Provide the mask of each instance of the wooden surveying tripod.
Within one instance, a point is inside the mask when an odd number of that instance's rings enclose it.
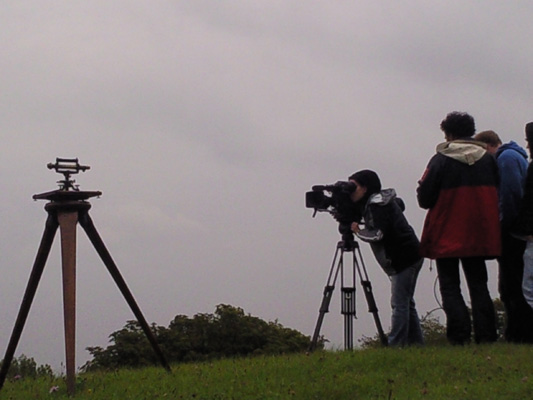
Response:
[[[70,179],[71,175],[88,169],[91,167],[79,165],[78,159],[65,159],[57,158],[55,164],[48,164],[48,169],[54,169],[65,176],[65,180],[59,182],[60,186],[59,190],[39,194],[32,196],[36,200],[40,199],[49,201],[45,206],[48,216],[46,221],[45,228],[32,270],[0,371],[0,390],[4,383],[40,280],[58,228],[59,226],[61,237],[61,249],[63,284],[64,325],[65,338],[67,390],[70,396],[75,393],[75,326],[76,292],[76,227],[79,222],[129,305],[164,368],[170,372],[170,368],[157,342],[155,337],[128,287],[96,229],[88,212],[91,206],[87,199],[101,195],[100,191],[81,191],[73,185],[74,181]]]

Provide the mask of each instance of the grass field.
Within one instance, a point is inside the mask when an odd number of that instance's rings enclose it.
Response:
[[[173,365],[173,371],[170,375],[163,368],[155,367],[134,370],[125,369],[112,372],[83,374],[79,376],[75,398],[80,399],[255,399],[444,399],[503,399],[516,400],[533,398],[533,347],[523,345],[495,344],[458,347],[445,346],[401,349],[390,349],[386,348],[336,352],[328,351],[284,356],[221,360],[207,363]],[[33,380],[23,379],[7,382],[0,393],[0,399],[67,399],[66,386],[62,378]]]

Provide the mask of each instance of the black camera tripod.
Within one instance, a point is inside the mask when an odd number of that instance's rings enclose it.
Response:
[[[341,313],[344,317],[344,346],[345,350],[349,350],[353,349],[353,324],[356,317],[356,301],[355,290],[356,275],[358,275],[363,289],[370,313],[372,313],[379,337],[382,345],[387,346],[389,341],[384,333],[378,313],[377,307],[359,245],[354,239],[352,233],[342,233],[342,240],[338,242],[326,285],[324,289],[322,302],[319,311],[319,315],[310,346],[309,351],[315,350],[318,343],[321,328],[325,314],[329,311],[329,306],[338,276],[341,275]],[[344,254],[346,252],[352,253],[352,263],[351,280],[347,277],[348,286],[345,285]]]
[[[87,199],[101,195],[100,191],[79,191],[70,178],[71,175],[90,168],[86,166],[80,166],[77,159],[65,159],[57,158],[55,164],[48,164],[48,168],[64,175],[65,179],[58,182],[61,186],[59,190],[39,194],[32,196],[36,200],[40,199],[49,201],[45,206],[48,216],[43,234],[33,267],[0,371],[0,390],[4,383],[32,303],[58,228],[61,234],[61,248],[63,283],[64,324],[66,359],[66,372],[67,390],[69,395],[73,395],[75,390],[75,328],[76,272],[76,227],[79,222],[129,305],[164,368],[170,372],[170,368],[158,344],[154,335],[128,287],[96,229],[88,213],[91,206]]]

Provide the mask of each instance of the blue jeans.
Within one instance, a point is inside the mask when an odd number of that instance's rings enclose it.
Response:
[[[524,297],[529,306],[533,308],[533,241],[527,241],[526,248],[523,256],[524,264],[524,269],[522,285],[522,289]]]
[[[396,274],[390,276],[391,282],[391,304],[392,310],[391,327],[391,331],[388,337],[388,342],[390,346],[404,346],[417,344],[422,345],[424,344],[423,334],[420,325],[420,320],[415,306],[414,295],[415,288],[418,275],[423,263],[422,259],[415,264]]]

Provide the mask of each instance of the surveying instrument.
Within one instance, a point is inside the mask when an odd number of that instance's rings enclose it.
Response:
[[[163,367],[170,373],[170,367],[158,344],[156,339],[127,285],[95,227],[88,212],[91,207],[88,199],[102,195],[101,191],[80,191],[71,176],[80,172],[84,172],[91,167],[78,164],[78,159],[57,158],[55,163],[50,163],[46,166],[65,176],[63,180],[58,181],[59,189],[49,192],[34,195],[33,200],[48,200],[45,209],[48,214],[44,231],[9,343],[5,354],[0,372],[0,390],[4,383],[32,303],[58,228],[60,229],[63,285],[63,296],[67,391],[69,395],[73,395],[75,391],[75,326],[76,292],[76,227],[78,223],[82,226],[95,249],[105,265],[135,316]]]

